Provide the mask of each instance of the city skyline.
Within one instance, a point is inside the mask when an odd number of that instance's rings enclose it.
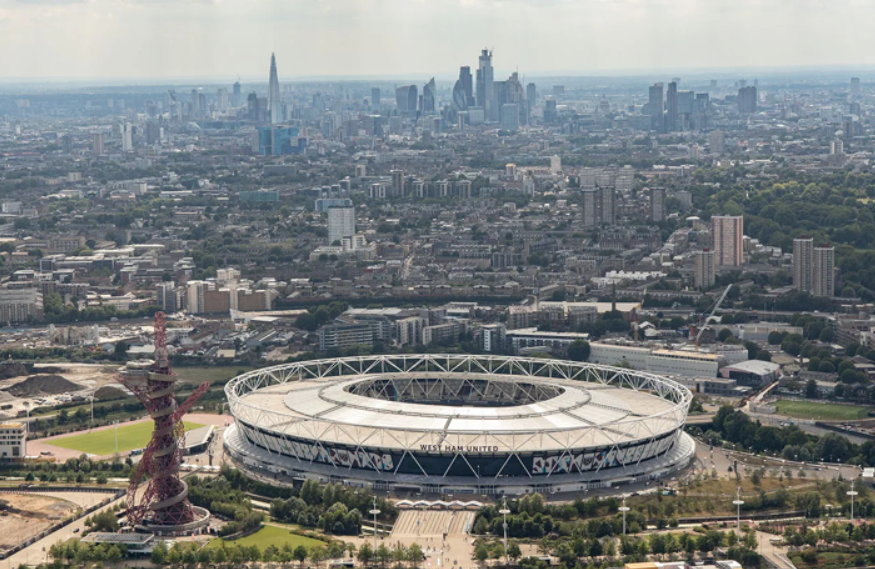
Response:
[[[331,0],[313,5],[287,5],[272,0],[254,5],[237,0],[218,2],[119,2],[115,0],[53,0],[44,2],[0,1],[0,47],[17,56],[0,61],[0,76],[8,79],[93,79],[115,77],[144,80],[189,77],[261,77],[265,52],[274,51],[283,64],[285,78],[336,77],[452,76],[459,65],[476,65],[471,56],[486,47],[496,51],[496,77],[518,68],[529,75],[650,72],[671,68],[679,70],[842,66],[875,67],[874,40],[846,25],[875,15],[875,8],[853,0],[833,2],[746,2],[742,8],[727,2],[674,2],[670,11],[664,2],[653,0],[623,0],[604,2],[462,0],[450,2],[384,0],[367,8],[344,0]],[[453,29],[453,42],[447,42],[444,29]],[[811,42],[810,37],[831,37],[829,42]]]

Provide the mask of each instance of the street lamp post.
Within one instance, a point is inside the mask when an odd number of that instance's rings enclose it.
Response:
[[[622,498],[622,506],[618,510],[622,512],[623,518],[623,527],[622,532],[624,536],[626,533],[626,515],[630,508],[626,506],[626,495],[624,494]]]
[[[741,490],[740,485],[737,489],[737,499],[733,503],[737,508],[737,532],[739,537],[741,536],[740,527],[740,507],[745,503],[741,498]]]
[[[851,497],[850,520],[853,524],[854,516],[854,502],[855,496],[859,494],[858,492],[854,490],[854,479],[851,482],[851,489],[846,494]]]
[[[374,494],[373,499],[373,508],[368,512],[373,515],[373,536],[374,550],[373,554],[376,555],[377,545],[377,517],[381,512],[376,505],[376,497]]]
[[[507,528],[506,516],[511,511],[507,508],[506,501],[506,496],[503,496],[503,507],[499,512],[503,517],[503,526],[504,536],[503,542],[506,559],[508,555]]]

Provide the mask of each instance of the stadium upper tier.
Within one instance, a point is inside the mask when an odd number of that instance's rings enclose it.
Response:
[[[318,440],[321,444],[425,452],[461,447],[471,452],[526,452],[623,445],[649,439],[658,439],[683,427],[691,396],[687,389],[665,378],[624,369],[573,362],[513,357],[438,355],[401,355],[362,357],[294,363],[253,371],[233,379],[226,388],[233,415],[243,424],[292,440]]]

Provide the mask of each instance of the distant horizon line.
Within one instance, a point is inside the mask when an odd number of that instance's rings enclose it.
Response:
[[[660,76],[686,76],[702,79],[729,79],[728,75],[738,76],[733,78],[757,79],[751,73],[765,73],[775,76],[784,76],[802,73],[817,73],[823,75],[851,74],[848,78],[855,72],[875,72],[875,63],[862,65],[846,64],[837,65],[751,66],[697,67],[653,69],[632,68],[599,70],[540,70],[519,74],[527,79],[552,79],[649,78]],[[0,77],[0,86],[52,84],[74,84],[105,87],[120,86],[162,86],[167,85],[224,84],[231,85],[238,80],[242,83],[267,83],[268,72],[263,76],[230,74],[226,77],[213,75],[196,76],[135,77],[91,76],[87,77],[69,76]],[[457,77],[456,73],[443,72],[439,73],[417,72],[377,75],[371,74],[295,75],[283,77],[281,59],[277,63],[281,83],[336,82],[427,80],[432,77],[440,81],[454,81]],[[505,71],[496,71],[495,76],[501,76]],[[749,77],[740,77],[746,73]],[[515,69],[508,74],[519,71]]]

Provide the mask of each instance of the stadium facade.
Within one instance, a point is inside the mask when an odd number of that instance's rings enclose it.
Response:
[[[241,467],[280,479],[309,479],[389,490],[408,490],[432,493],[511,493],[576,491],[661,478],[687,466],[694,456],[695,442],[682,431],[692,395],[684,386],[656,375],[602,365],[535,358],[472,355],[403,355],[368,356],[300,362],[250,371],[231,380],[225,388],[235,423],[225,431],[225,449]]]

